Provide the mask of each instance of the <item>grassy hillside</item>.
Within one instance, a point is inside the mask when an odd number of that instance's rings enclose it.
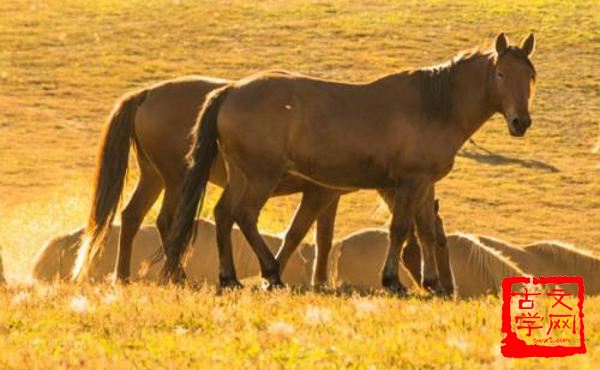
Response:
[[[599,140],[600,116],[600,31],[600,6],[597,1],[434,1],[230,1],[4,0],[0,4],[0,247],[8,279],[16,283],[24,277],[32,257],[44,240],[85,224],[96,146],[104,121],[117,99],[128,90],[187,73],[236,78],[264,69],[288,69],[325,78],[364,82],[406,68],[443,62],[460,50],[488,42],[501,30],[517,43],[530,32],[536,33],[537,49],[533,59],[539,74],[530,132],[522,139],[511,138],[502,117],[495,117],[474,137],[479,147],[467,144],[458,156],[453,172],[438,185],[446,230],[488,234],[517,243],[556,238],[600,253],[599,153],[592,152]],[[494,299],[469,303],[402,301],[382,297],[360,298],[377,309],[358,320],[356,298],[314,295],[265,294],[246,291],[216,298],[211,291],[195,292],[136,286],[119,291],[120,303],[110,306],[101,302],[111,289],[90,287],[24,291],[16,287],[0,290],[0,337],[0,367],[36,367],[31,361],[40,359],[39,367],[134,367],[178,367],[194,360],[224,367],[227,356],[235,352],[237,364],[258,367],[276,360],[284,367],[307,367],[316,365],[382,368],[393,363],[416,368],[452,364],[452,368],[495,367],[535,368],[537,362],[502,361],[497,352],[499,305]],[[343,197],[336,226],[336,238],[363,227],[385,225],[389,215],[373,192],[365,191]],[[272,232],[284,231],[299,197],[271,199],[261,217],[260,228]],[[330,325],[307,325],[304,316],[311,305],[331,311]],[[590,356],[579,356],[575,365],[598,364],[599,337],[590,328]],[[71,313],[70,299],[82,293],[95,309],[91,314]],[[589,300],[587,321],[598,323],[598,300]],[[209,319],[222,309],[235,313],[235,320]],[[204,215],[210,215],[219,189],[212,189]],[[146,221],[152,224],[158,210],[156,206]],[[422,321],[415,322],[416,313],[423,315]],[[450,322],[439,323],[447,313]],[[129,180],[137,180],[134,168]]]

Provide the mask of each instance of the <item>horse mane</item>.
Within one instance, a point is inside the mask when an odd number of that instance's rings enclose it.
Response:
[[[508,258],[498,251],[483,244],[473,235],[460,233],[457,233],[452,235],[457,238],[460,246],[468,248],[468,266],[482,276],[487,286],[501,286],[503,278],[507,276],[523,276],[527,275]]]
[[[567,266],[571,269],[575,270],[592,271],[600,272],[600,258],[596,257],[590,252],[584,250],[578,249],[571,244],[559,241],[542,241],[524,246],[523,249],[538,256],[542,256],[551,260],[553,264]]]
[[[418,87],[421,92],[421,102],[423,113],[430,118],[444,122],[448,120],[453,109],[452,100],[452,88],[457,66],[479,58],[485,56],[491,59],[495,54],[491,51],[478,48],[469,49],[461,51],[448,61],[432,66],[421,68],[411,72],[417,77]]]
[[[446,63],[421,69],[416,71],[416,75],[418,76],[419,86],[421,93],[421,101],[423,112],[429,117],[433,119],[438,119],[442,121],[447,121],[450,116],[452,108],[452,100],[451,89],[453,72],[455,71],[455,62],[452,60]]]

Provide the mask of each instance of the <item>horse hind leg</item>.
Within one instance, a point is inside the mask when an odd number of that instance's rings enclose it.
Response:
[[[239,281],[236,274],[232,248],[231,233],[234,224],[233,209],[235,202],[236,187],[241,184],[232,184],[230,181],[225,188],[215,207],[213,212],[216,226],[216,236],[219,264],[219,284],[221,288],[231,288],[233,289],[242,288],[243,286]]]
[[[166,183],[165,192],[162,205],[158,215],[156,224],[160,235],[163,248],[174,219],[175,214],[180,197],[182,187],[180,181],[170,181]],[[178,284],[182,284],[186,280],[186,276],[182,266],[179,266],[173,276],[172,281]]]
[[[264,171],[261,173],[252,174],[252,177],[246,175],[240,170],[230,165],[230,183],[233,182],[235,177],[245,178],[244,185],[244,190],[233,210],[234,219],[240,228],[244,236],[252,248],[258,258],[261,270],[261,275],[266,281],[266,289],[283,287],[280,276],[280,271],[279,264],[276,260],[259,232],[257,225],[259,214],[281,176],[280,171]]]
[[[315,220],[317,220],[317,260],[324,257],[324,261],[315,262],[314,272],[318,271],[316,280],[314,274],[312,284],[317,285],[325,284],[327,280],[327,257],[331,246],[333,235],[333,224],[339,198],[339,193],[334,190],[323,188],[307,191],[304,193],[300,204],[295,212],[292,223],[286,232],[284,240],[276,255],[276,259],[279,264],[281,274],[284,271],[288,261],[304,238]],[[331,216],[330,208],[334,208]]]
[[[150,163],[139,161],[140,173],[140,177],[133,195],[121,213],[121,229],[119,237],[119,245],[115,268],[116,280],[124,282],[128,282],[130,278],[130,269],[133,241],[142,223],[144,218],[158,197],[163,187],[162,180],[160,176]]]

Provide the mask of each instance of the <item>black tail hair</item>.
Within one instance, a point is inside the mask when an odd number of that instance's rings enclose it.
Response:
[[[196,214],[201,211],[211,168],[218,154],[218,140],[217,119],[220,108],[230,90],[231,86],[227,85],[212,92],[208,95],[192,131],[193,143],[188,156],[188,169],[185,175],[181,197],[176,212],[175,217],[169,231],[164,247],[167,259],[163,271],[164,278],[172,278],[180,266],[180,262],[190,241],[195,233],[194,222]]]

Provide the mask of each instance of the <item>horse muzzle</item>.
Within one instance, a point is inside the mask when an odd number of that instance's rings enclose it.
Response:
[[[529,115],[521,117],[513,117],[507,120],[510,135],[514,137],[523,137],[528,129],[531,125],[532,121]]]

